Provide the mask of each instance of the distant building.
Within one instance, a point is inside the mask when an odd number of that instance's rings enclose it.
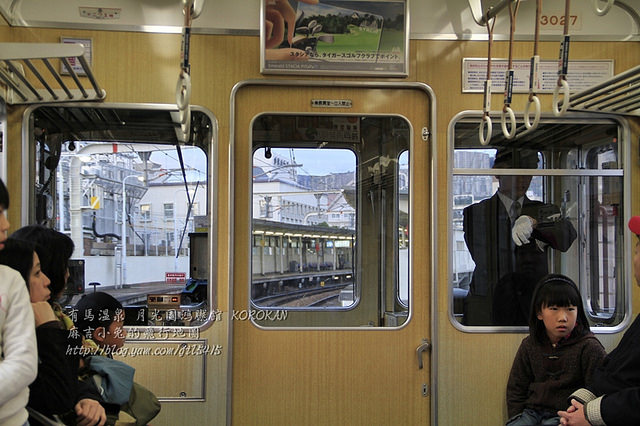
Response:
[[[114,255],[122,238],[123,220],[127,221],[125,228],[127,240],[127,253],[135,255],[173,255],[182,238],[182,248],[188,247],[188,233],[194,231],[193,216],[207,215],[207,183],[194,181],[194,170],[190,169],[186,171],[189,193],[192,198],[191,210],[187,221],[188,200],[181,170],[167,170],[150,160],[151,151],[110,153],[111,144],[79,143],[78,152],[88,152],[87,159],[81,160],[79,155],[62,156],[59,166],[62,172],[58,176],[68,176],[69,182],[59,181],[57,201],[58,205],[57,230],[71,234],[77,247],[84,247],[78,255]],[[79,223],[72,220],[74,212],[79,212],[81,219]],[[123,210],[123,189],[126,193],[126,205]]]
[[[354,172],[335,173],[319,176],[299,174],[293,153],[288,159],[278,154],[272,154],[268,159],[263,150],[258,150],[254,155],[253,178],[253,193],[252,218],[263,219],[279,222],[304,225],[314,225],[325,223],[331,226],[345,228],[355,228],[355,208],[349,204],[344,195],[344,188],[354,187]]]

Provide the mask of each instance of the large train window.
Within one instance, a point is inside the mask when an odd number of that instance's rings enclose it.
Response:
[[[402,325],[406,320],[409,308],[408,263],[409,123],[401,117],[264,114],[254,118],[251,131],[253,147],[250,302],[254,321],[265,326],[355,326],[392,327]]]
[[[537,129],[509,140],[503,137],[499,122],[494,128],[490,144],[484,146],[479,143],[478,128],[480,117],[473,114],[461,114],[452,121],[449,130],[451,156],[451,256],[450,317],[455,326],[466,331],[489,331],[504,325],[518,330],[527,326],[533,289],[540,278],[549,273],[562,273],[579,284],[590,323],[604,331],[614,330],[629,313],[629,300],[623,259],[624,205],[624,141],[628,131],[622,123],[609,118],[578,116],[561,119],[547,117],[541,121]]]
[[[149,327],[171,327],[167,333],[175,333],[175,327],[204,325],[211,317],[213,294],[211,263],[217,257],[209,252],[212,225],[215,194],[209,190],[216,185],[209,180],[215,175],[215,118],[204,109],[192,107],[190,138],[185,142],[179,141],[180,125],[175,107],[146,105],[139,108],[125,105],[75,106],[34,106],[28,110],[26,152],[29,178],[24,184],[28,223],[42,225],[66,234],[73,240],[75,248],[70,267],[71,276],[61,302],[70,309],[85,292],[105,291],[117,298],[125,306],[125,325]]]

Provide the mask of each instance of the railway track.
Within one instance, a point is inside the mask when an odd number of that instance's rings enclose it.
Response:
[[[342,283],[318,288],[297,290],[289,292],[285,294],[279,294],[268,296],[254,300],[256,305],[262,307],[318,307],[326,305],[329,300],[337,298],[343,288],[351,283]]]

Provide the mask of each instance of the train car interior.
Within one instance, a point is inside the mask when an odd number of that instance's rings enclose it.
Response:
[[[40,225],[67,235],[75,243],[65,290],[58,302],[70,316],[83,296],[105,291],[123,304],[127,342],[113,357],[135,368],[135,380],[153,392],[162,406],[152,425],[384,425],[497,425],[508,421],[507,384],[514,357],[526,335],[535,284],[548,273],[564,274],[577,284],[590,330],[608,353],[616,347],[640,311],[640,288],[634,284],[633,251],[636,240],[626,224],[640,209],[640,0],[549,1],[535,0],[239,0],[231,2],[204,0],[0,0],[0,177],[10,192],[9,234],[26,225]],[[525,214],[533,226],[523,237],[519,221]]]

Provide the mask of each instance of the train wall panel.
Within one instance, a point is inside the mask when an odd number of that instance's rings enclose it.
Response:
[[[209,353],[213,356],[221,354],[221,349],[216,352],[215,344],[209,347],[209,342],[204,339],[177,341],[169,341],[168,338],[174,338],[173,331],[167,331],[166,342],[157,343],[153,341],[128,340],[122,350],[122,355],[114,357],[137,369],[135,380],[149,389],[160,399],[205,399],[204,383],[206,379],[206,364]],[[175,366],[180,366],[176,370]]]
[[[513,359],[524,334],[474,334],[464,333],[454,328],[448,320],[448,294],[445,286],[440,286],[438,296],[438,329],[439,333],[438,354],[439,361],[438,370],[438,413],[440,425],[478,424],[478,418],[486,425],[503,424],[506,420],[506,383]],[[462,110],[482,110],[482,94],[462,94],[460,74],[462,57],[487,57],[487,44],[479,42],[436,42],[418,41],[412,44],[412,59],[416,60],[414,77],[418,80],[426,82],[433,87],[437,97],[438,113],[438,183],[447,182],[447,128],[451,118]],[[609,42],[598,43],[574,42],[571,46],[570,58],[589,59],[614,59],[615,73],[619,73],[640,63],[640,51],[637,44]],[[438,185],[437,195],[438,205],[437,235],[439,247],[449,247],[447,232],[449,197],[445,185]],[[438,282],[449,282],[449,264],[446,256],[438,256],[437,260]],[[543,42],[539,46],[541,58],[557,58],[559,43]],[[532,43],[524,42],[514,44],[513,58],[527,58],[531,56]],[[507,58],[508,54],[508,43],[498,42],[493,47],[493,57]],[[614,348],[621,335],[597,335],[608,350]],[[528,95],[514,95],[512,106],[515,112],[523,112]],[[551,95],[539,95],[542,103],[542,111],[551,111]],[[637,286],[630,283],[633,287],[634,317],[639,309],[639,294]],[[498,110],[502,104],[502,95],[494,94],[492,98],[493,109]],[[632,169],[633,188],[638,188],[638,161]],[[633,200],[633,211],[636,215],[640,213],[637,195]],[[638,159],[637,144],[632,143],[632,159]],[[637,126],[635,134],[630,140],[638,141]]]
[[[447,319],[448,300],[446,287],[439,284],[437,304],[438,327],[439,381],[438,414],[442,425],[473,424],[479,418],[487,421],[483,424],[501,424],[507,414],[503,391],[514,354],[523,335],[515,334],[471,335],[456,330]],[[94,43],[94,73],[107,93],[107,102],[174,103],[175,86],[179,70],[180,36],[176,34],[152,34],[74,30],[9,28],[0,25],[0,35],[7,42],[59,42],[60,36],[91,37]],[[218,225],[224,237],[218,243],[218,298],[221,310],[228,311],[227,300],[230,277],[226,266],[230,262],[227,230],[231,219],[229,189],[229,95],[233,86],[240,80],[262,77],[259,72],[259,38],[254,36],[195,35],[192,39],[192,103],[211,109],[219,121],[219,156],[220,160],[218,198],[220,205]],[[438,149],[436,157],[438,185],[436,191],[438,204],[436,237],[441,251],[448,247],[447,232],[448,195],[444,184],[447,180],[446,131],[450,119],[461,110],[482,108],[482,94],[461,94],[461,58],[486,56],[486,43],[467,41],[412,41],[410,45],[409,77],[402,81],[420,81],[431,85],[437,96],[438,119],[437,123]],[[616,74],[640,63],[640,50],[637,43],[605,42],[574,42],[571,47],[571,58],[588,59],[614,59]],[[260,350],[235,348],[240,365],[263,365],[266,380],[278,380],[278,374],[298,375],[323,381],[323,373],[337,366],[318,360],[295,363],[288,372],[270,370]],[[264,425],[283,418],[277,413],[272,413],[269,401],[283,395],[268,395],[249,387],[253,382],[252,371],[236,371],[234,375],[234,407],[254,407],[264,413]],[[206,403],[189,402],[184,404],[166,403],[159,424],[199,423],[202,418],[223,425],[220,414],[221,407]],[[12,195],[20,193],[21,153],[20,148],[22,107],[10,107],[8,113],[9,122],[7,152],[9,160],[8,186]],[[319,407],[339,409],[357,401],[332,401],[329,395],[316,395],[312,404],[291,409],[306,413],[297,417],[312,421]],[[282,348],[312,338],[302,332],[268,332],[269,346]],[[449,279],[447,256],[438,256],[435,266],[438,270],[437,283],[447,283]],[[541,42],[540,53],[545,60],[557,58],[559,42]],[[225,339],[228,322],[224,322],[203,333],[210,340]],[[638,148],[636,142],[632,147],[633,168],[632,177],[634,194],[640,185],[638,170]],[[516,42],[513,56],[520,58],[530,58],[532,42]],[[366,344],[375,347],[374,334],[351,343],[346,332],[343,345]],[[8,215],[15,228],[20,224],[18,203],[13,203]],[[507,57],[507,42],[497,42],[494,48],[494,57]],[[523,111],[526,95],[515,95],[513,105],[515,111]],[[232,414],[237,425],[252,416],[235,409]],[[640,310],[639,290],[634,285],[633,298],[634,313]],[[551,110],[551,95],[541,95],[543,111]],[[620,336],[600,336],[609,350]],[[225,390],[207,383],[207,398]],[[640,202],[637,196],[632,200],[634,214],[640,213]],[[431,259],[426,244],[418,255],[422,259]],[[226,375],[225,370],[207,371],[208,380],[217,374]],[[371,360],[363,360],[362,370],[371,369]],[[501,97],[493,94],[493,106],[501,105]],[[313,360],[313,353],[303,353],[299,359]],[[145,371],[148,365],[143,362],[139,368],[140,374],[152,374]],[[633,140],[637,142],[639,131],[635,123]],[[286,389],[287,392],[304,392],[304,389]],[[245,321],[238,327],[253,327]],[[430,183],[426,179],[420,186],[428,187]],[[356,417],[342,420],[358,422]],[[431,284],[424,281],[416,284],[422,286]],[[407,357],[403,362],[415,362]]]

